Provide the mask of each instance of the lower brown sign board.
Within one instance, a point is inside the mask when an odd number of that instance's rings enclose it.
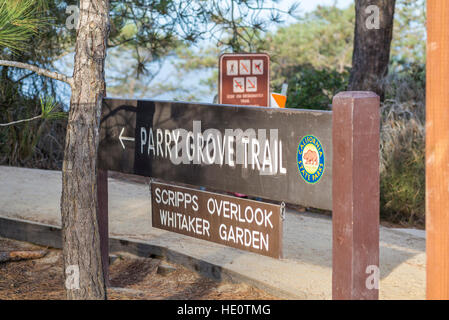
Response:
[[[282,258],[282,227],[281,206],[272,204],[203,191],[157,182],[151,182],[152,226],[158,228],[205,240],[248,251],[276,258]]]
[[[145,100],[126,100],[106,98],[103,102],[100,130],[100,141],[98,155],[98,165],[101,169],[146,176],[176,184],[183,184],[206,187],[212,190],[236,192],[257,197],[301,205],[307,207],[332,210],[332,112],[309,110],[191,103]]]

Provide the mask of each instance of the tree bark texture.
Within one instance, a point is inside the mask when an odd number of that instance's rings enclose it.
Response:
[[[79,27],[77,33],[72,89],[69,118],[65,146],[65,151],[62,175],[62,188],[61,205],[63,240],[63,249],[64,271],[79,269],[79,288],[68,288],[67,281],[72,274],[66,274],[66,291],[68,299],[106,299],[105,282],[101,259],[99,229],[97,216],[98,208],[96,173],[97,151],[99,140],[99,124],[102,100],[106,93],[104,65],[106,54],[106,45],[109,32],[109,0],[80,0],[80,6]]]
[[[352,68],[350,76],[348,90],[351,91],[375,91],[383,100],[384,96],[384,86],[383,81],[388,72],[388,67],[389,61],[394,19],[395,0],[356,0],[356,4],[355,8],[356,14],[356,20],[354,36],[354,45],[352,61]],[[376,9],[368,6],[376,6],[378,9],[378,28],[376,28]]]

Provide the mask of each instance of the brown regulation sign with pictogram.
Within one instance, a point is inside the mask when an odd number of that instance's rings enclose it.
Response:
[[[219,63],[219,104],[244,105],[268,107],[270,102],[269,72],[270,68],[269,63],[269,55],[262,53],[254,54],[224,54],[220,56]]]

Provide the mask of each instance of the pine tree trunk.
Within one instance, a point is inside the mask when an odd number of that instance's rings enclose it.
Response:
[[[106,44],[109,32],[109,0],[80,0],[80,8],[79,27],[77,34],[73,83],[62,173],[62,191],[61,204],[63,239],[63,248],[64,270],[67,272],[69,266],[75,266],[79,271],[79,289],[66,287],[67,299],[106,299],[105,281],[102,266],[100,247],[99,229],[97,217],[98,208],[97,199],[96,166],[98,142],[99,121],[102,99],[106,93],[104,66],[106,54]]]
[[[388,72],[388,68],[393,28],[395,0],[356,0],[356,20],[354,38],[354,45],[352,63],[352,68],[350,76],[348,90],[371,91],[376,92],[383,100],[384,94],[384,88],[383,81]],[[379,29],[373,28],[373,20],[372,11],[368,10],[368,14],[365,10],[369,5],[376,5],[379,9]]]

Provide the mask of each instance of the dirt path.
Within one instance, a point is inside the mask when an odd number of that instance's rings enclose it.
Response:
[[[160,299],[205,299],[209,300],[232,299],[277,299],[262,291],[244,284],[237,284],[215,281],[202,277],[191,271],[181,266],[167,263],[157,259],[140,258],[127,254],[119,254],[110,267],[111,288],[108,289],[108,298],[114,300],[131,299],[135,300]],[[44,258],[33,260],[0,263],[0,299],[65,299],[63,284],[62,257],[62,250],[50,249],[48,253]],[[27,250],[38,250],[43,248],[32,244],[0,238],[0,251]]]

